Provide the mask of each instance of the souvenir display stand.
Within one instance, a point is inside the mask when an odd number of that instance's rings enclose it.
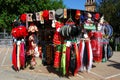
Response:
[[[25,26],[25,29],[21,29],[18,31],[16,31],[16,28],[20,28],[17,26],[13,28],[11,33],[15,40],[13,46],[12,60],[13,66],[16,70],[20,70],[20,68],[25,68],[26,65],[30,64],[30,68],[34,70],[34,65],[35,67],[38,62],[35,61],[36,57],[42,60],[42,64],[48,66],[46,65],[50,65],[52,66],[63,75],[67,75],[71,74],[76,75],[79,71],[83,71],[85,70],[89,72],[92,68],[93,61],[99,63],[103,61],[107,61],[112,55],[112,51],[109,50],[109,47],[105,46],[109,44],[109,40],[106,44],[105,40],[108,40],[112,35],[113,31],[111,26],[104,20],[104,16],[101,14],[97,12],[89,12],[80,10],[72,9],[58,9],[56,10],[45,10],[38,12],[21,14],[19,18],[20,25],[18,25],[21,27]],[[21,37],[17,37],[15,36],[20,36]]]

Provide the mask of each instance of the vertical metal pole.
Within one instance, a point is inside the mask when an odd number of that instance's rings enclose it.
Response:
[[[117,44],[115,47],[115,51],[117,51]]]
[[[26,12],[27,17],[26,15],[26,27],[28,30],[28,16]]]

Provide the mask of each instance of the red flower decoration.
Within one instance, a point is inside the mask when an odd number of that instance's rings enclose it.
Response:
[[[63,23],[57,22],[55,24],[56,30],[57,32],[57,29],[62,27],[63,25]]]
[[[20,16],[20,20],[23,22],[26,22],[26,14],[25,13]]]
[[[95,14],[95,19],[98,20],[100,19],[100,14],[98,13]]]
[[[19,37],[26,37],[28,34],[27,30],[25,26],[18,26],[18,33]]]
[[[19,26],[14,28],[13,28],[11,32],[12,36],[16,38],[26,37],[28,34],[27,30],[25,26]]]
[[[49,11],[48,10],[44,10],[42,15],[45,20],[48,20],[49,18]]]
[[[77,20],[80,19],[80,14],[81,16],[80,10],[76,10],[75,20],[76,18]]]
[[[17,28],[13,28],[11,32],[12,36],[16,38],[17,36]]]

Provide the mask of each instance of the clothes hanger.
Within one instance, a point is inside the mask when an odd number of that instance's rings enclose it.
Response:
[[[73,20],[72,21],[71,13],[71,9],[70,12],[70,17],[66,22],[65,24],[72,25],[74,25],[75,24]]]

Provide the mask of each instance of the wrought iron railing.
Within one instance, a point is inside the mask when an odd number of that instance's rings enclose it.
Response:
[[[5,46],[12,46],[13,39],[0,39],[0,47]]]

